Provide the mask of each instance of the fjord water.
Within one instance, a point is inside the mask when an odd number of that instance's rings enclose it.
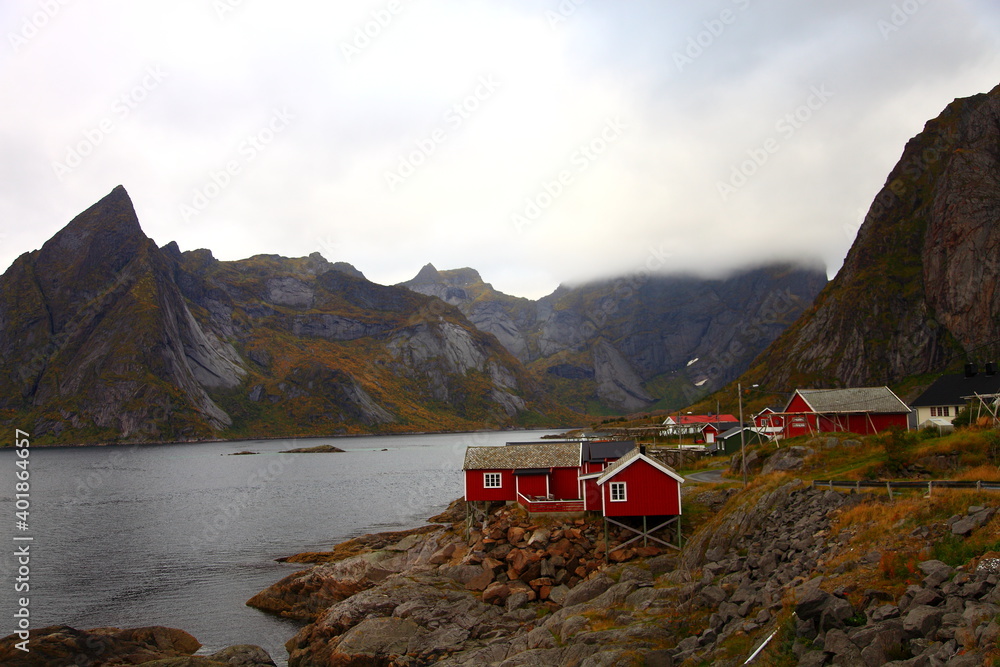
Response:
[[[537,431],[236,442],[119,447],[31,448],[30,529],[25,533],[15,530],[15,451],[0,449],[0,501],[6,545],[0,564],[0,637],[15,631],[15,566],[13,535],[31,535],[30,609],[32,629],[60,623],[80,629],[162,625],[187,630],[205,645],[199,653],[210,653],[230,644],[261,644],[280,665],[288,658],[283,645],[301,625],[244,606],[255,593],[304,566],[275,563],[277,557],[308,551],[325,550],[344,539],[366,533],[415,527],[463,494],[461,467],[467,445],[500,445],[509,440],[532,440],[551,432]],[[347,451],[333,454],[281,454],[282,450],[330,443]],[[252,456],[231,456],[240,451],[260,452]]]

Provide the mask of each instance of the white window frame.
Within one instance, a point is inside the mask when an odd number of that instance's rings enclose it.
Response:
[[[627,489],[626,482],[610,482],[609,495],[611,502],[627,502]]]
[[[497,489],[502,488],[502,474],[498,472],[485,472],[483,479],[483,489]]]

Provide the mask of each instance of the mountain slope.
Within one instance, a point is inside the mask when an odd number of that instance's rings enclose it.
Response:
[[[744,384],[759,384],[777,392],[800,386],[846,386],[894,384],[910,376],[938,371],[967,358],[984,362],[996,354],[1000,330],[1000,293],[995,289],[1000,275],[1000,226],[1000,86],[989,93],[954,101],[909,142],[871,207],[839,274],[816,299],[815,305],[758,358],[743,379]]]
[[[827,280],[821,269],[776,265],[743,271],[725,278],[711,279],[688,276],[631,277],[570,287],[564,286],[538,301],[515,298],[496,291],[470,268],[439,272],[429,264],[404,286],[421,293],[437,296],[460,308],[474,325],[494,335],[533,372],[540,383],[563,404],[583,412],[613,412],[682,407],[733,379],[808,306]]]
[[[219,262],[206,250],[181,253],[173,242],[159,249],[142,231],[127,193],[121,186],[76,218],[38,251],[22,255],[0,279],[0,420],[31,432],[42,443],[193,440],[211,438],[479,428],[564,422],[569,414],[545,400],[523,368],[496,340],[474,328],[454,307],[404,289],[374,285],[348,264],[331,264],[317,254],[296,260],[264,255],[236,262]]]

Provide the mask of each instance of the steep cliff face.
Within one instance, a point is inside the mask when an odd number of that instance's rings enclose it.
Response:
[[[0,280],[0,354],[4,365],[0,377],[0,404],[8,417],[27,413],[31,419],[19,422],[39,436],[69,432],[80,438],[122,436],[127,438],[194,437],[228,426],[231,420],[209,396],[205,389],[236,387],[245,373],[234,349],[198,325],[170,277],[170,267],[152,241],[142,233],[129,197],[120,187],[71,222],[38,251],[22,255]]]
[[[457,306],[479,329],[491,333],[527,366],[548,391],[563,403],[581,411],[633,411],[654,407],[680,408],[733,379],[808,306],[826,282],[825,273],[819,268],[772,266],[745,271],[721,280],[681,276],[628,277],[573,287],[563,286],[537,302],[498,293],[472,269],[438,271],[430,264],[405,286],[421,293],[435,295]]]
[[[875,199],[840,272],[806,313],[757,360],[743,381],[781,390],[796,386],[892,384],[912,375],[934,372],[966,357],[985,360],[996,354],[1000,313],[1000,295],[995,288],[1000,274],[1000,226],[1000,91],[999,87],[989,93],[955,101],[907,143],[900,160]]]
[[[546,401],[521,365],[495,339],[476,330],[456,308],[408,290],[372,284],[350,265],[329,263],[318,254],[296,260],[267,255],[236,262],[219,262],[206,250],[183,253],[172,243],[160,249],[142,232],[128,194],[120,186],[65,227],[39,250],[21,256],[0,279],[0,419],[30,431],[41,442],[159,441],[266,435],[314,435],[351,432],[477,428],[564,421],[568,413]]]

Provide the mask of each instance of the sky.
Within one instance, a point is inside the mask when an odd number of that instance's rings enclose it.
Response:
[[[42,243],[120,183],[129,192],[145,232],[161,246],[176,240],[182,251],[207,248],[224,261],[270,252],[296,258],[318,252],[329,260],[350,262],[376,283],[393,284],[412,278],[428,261],[440,269],[473,267],[498,290],[535,299],[563,284],[635,273],[723,273],[770,261],[822,261],[831,277],[838,269],[869,206],[910,138],[955,98],[987,92],[1000,83],[1000,6],[993,0],[837,0],[716,0],[690,3],[638,0],[380,0],[348,3],[293,0],[5,0],[0,6],[0,89],[6,99],[0,143],[0,270]]]

